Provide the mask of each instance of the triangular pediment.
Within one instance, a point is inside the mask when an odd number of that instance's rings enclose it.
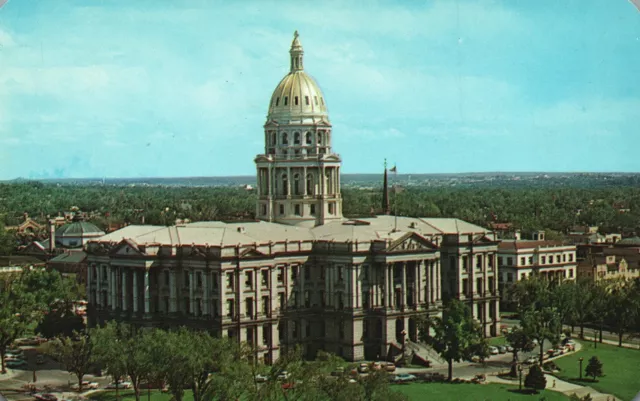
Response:
[[[438,246],[433,242],[415,232],[411,232],[404,235],[391,243],[391,245],[384,252],[425,252],[438,250]]]
[[[139,249],[136,243],[129,239],[123,239],[120,243],[111,250],[110,254],[114,256],[140,256],[145,254]]]
[[[323,157],[323,161],[329,161],[331,162],[336,161],[336,162],[340,161],[340,159],[337,155],[331,154],[329,154]]]
[[[266,122],[264,126],[265,128],[270,127],[277,127],[279,125],[276,121],[272,120],[270,120]]]
[[[253,247],[252,247],[244,249],[240,254],[240,257],[250,258],[253,257],[263,257],[266,255],[257,249]]]
[[[488,237],[484,234],[479,234],[473,238],[473,244],[485,244],[494,243],[495,241]]]

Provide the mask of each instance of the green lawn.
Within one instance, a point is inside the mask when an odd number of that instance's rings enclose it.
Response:
[[[506,339],[504,336],[500,336],[498,337],[493,337],[488,339],[487,341],[489,345],[493,346],[506,345]]]
[[[495,401],[537,401],[544,397],[546,401],[567,401],[567,397],[560,393],[548,390],[543,391],[536,395],[519,393],[508,390],[516,390],[517,386],[494,384],[479,385],[475,384],[459,384],[437,383],[420,384],[416,383],[405,385],[394,385],[392,388],[408,395],[411,401],[418,401],[428,399],[442,401],[484,401],[488,400]],[[96,401],[113,401],[115,397],[115,391],[107,391],[92,394],[89,398]],[[162,394],[156,391],[152,393],[151,401],[169,401],[172,397],[168,394]],[[133,391],[124,391],[120,393],[123,401],[134,401]],[[191,391],[186,391],[184,401],[192,401]],[[142,392],[141,401],[147,401],[147,392]]]
[[[522,400],[537,401],[544,397],[546,401],[565,401],[569,399],[561,393],[549,390],[545,390],[537,394],[522,394],[508,390],[516,390],[519,387],[499,384],[459,384],[437,383],[420,384],[416,383],[414,384],[402,385],[394,386],[395,389],[408,395],[411,401],[427,400],[450,401],[517,401]]]
[[[640,366],[640,350],[628,349],[606,344],[598,344],[596,350],[591,342],[582,342],[583,348],[575,354],[557,359],[555,363],[560,367],[561,371],[558,376],[569,381],[588,386],[605,393],[613,394],[624,400],[631,400],[640,390],[640,383],[638,379],[638,366]],[[597,383],[581,382],[576,381],[579,376],[579,358],[583,357],[583,375],[589,359],[595,354],[603,364],[604,377],[599,378]]]

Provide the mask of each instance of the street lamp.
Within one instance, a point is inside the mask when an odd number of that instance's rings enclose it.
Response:
[[[579,359],[579,378],[581,381],[582,377],[582,364],[584,359],[585,358],[581,357]]]
[[[521,364],[518,365],[519,379],[519,389],[521,392],[522,388],[522,374],[523,368]]]

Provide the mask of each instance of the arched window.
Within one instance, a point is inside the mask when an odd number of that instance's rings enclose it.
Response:
[[[307,145],[311,145],[312,143],[312,137],[311,132],[306,132],[305,137],[305,142]]]
[[[288,145],[288,135],[286,132],[282,134],[282,144],[284,145]]]
[[[279,104],[279,97],[276,98],[275,106],[278,106]]]
[[[275,146],[276,144],[276,136],[275,132],[272,131],[271,134],[271,142],[272,146]]]
[[[282,175],[282,194],[286,196],[289,195],[288,190],[288,180],[287,175],[286,173]]]
[[[331,171],[329,170],[327,170],[325,174],[326,181],[327,185],[326,186],[327,190],[327,194],[333,194],[333,185],[331,177]]]
[[[301,137],[299,132],[295,132],[294,135],[294,145],[300,145]]]
[[[294,195],[299,195],[301,194],[300,183],[300,176],[299,174],[295,174],[294,177],[294,189],[293,191]]]
[[[308,173],[306,177],[306,191],[307,191],[306,195],[314,195],[315,189],[313,179],[313,175],[310,173]]]
[[[321,145],[322,144],[322,140],[323,134],[320,130],[317,134],[317,141],[318,145]]]

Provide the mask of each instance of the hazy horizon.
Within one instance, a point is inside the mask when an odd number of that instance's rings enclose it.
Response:
[[[305,70],[317,80],[325,95],[333,128],[333,149],[343,158],[343,173],[381,174],[385,158],[405,174],[456,174],[470,172],[637,172],[640,166],[635,150],[640,146],[640,13],[628,0],[556,1],[441,0],[422,3],[371,2],[366,6],[330,1],[319,4],[289,0],[230,2],[194,0],[89,2],[81,0],[9,0],[0,7],[0,180],[99,177],[131,178],[253,176],[255,155],[263,152],[263,126],[271,93],[289,69],[289,49],[294,30],[298,30],[305,53]]]

